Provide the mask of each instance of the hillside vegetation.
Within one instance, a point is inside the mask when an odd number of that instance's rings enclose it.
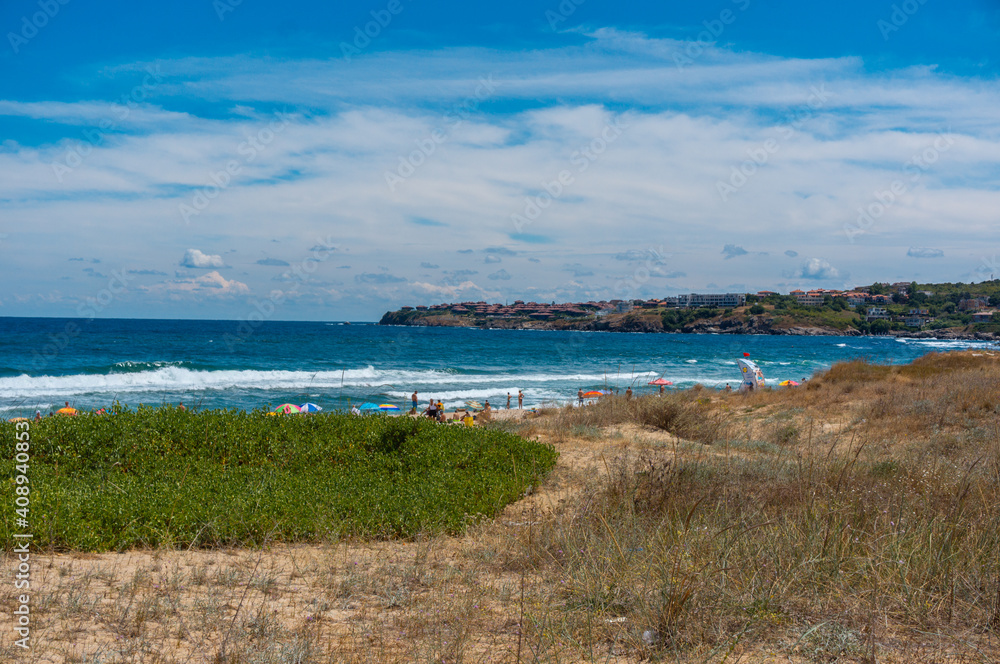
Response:
[[[892,302],[872,305],[887,309],[890,319],[869,321],[865,318],[869,307],[862,305],[853,310],[844,298],[827,295],[819,305],[803,305],[790,295],[773,294],[762,297],[747,295],[747,305],[733,308],[668,308],[651,301],[634,300],[636,308],[629,312],[597,314],[595,303],[570,305],[578,308],[574,314],[557,310],[547,319],[533,319],[526,315],[497,317],[478,314],[473,311],[457,313],[448,309],[386,311],[379,323],[385,325],[400,325],[518,329],[587,330],[654,333],[659,332],[759,334],[863,334],[930,335],[954,338],[962,337],[995,338],[1000,332],[1000,318],[986,322],[974,322],[970,311],[962,309],[962,301],[979,296],[991,307],[1000,306],[1000,279],[976,284],[911,284],[901,293],[877,283],[866,288],[873,294],[891,296]],[[906,326],[904,318],[913,310],[920,311],[924,321],[919,328]]]

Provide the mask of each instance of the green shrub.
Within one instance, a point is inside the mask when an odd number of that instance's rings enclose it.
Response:
[[[314,541],[331,536],[410,537],[424,531],[460,533],[471,520],[494,515],[554,466],[557,455],[552,448],[503,431],[442,425],[406,417],[357,417],[345,414],[271,416],[264,411],[219,410],[198,412],[142,407],[137,411],[121,410],[114,415],[47,418],[30,426],[30,521],[35,545],[86,550],[118,550],[138,546],[204,546],[257,544],[263,541]],[[0,463],[5,481],[1,494],[7,505],[14,505],[14,424],[1,423],[0,434],[4,451]],[[14,542],[11,519],[0,524],[0,538],[9,547]]]

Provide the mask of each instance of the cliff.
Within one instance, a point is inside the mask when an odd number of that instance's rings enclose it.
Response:
[[[557,316],[547,320],[539,320],[526,316],[492,317],[472,313],[456,314],[449,311],[427,311],[407,310],[391,311],[384,314],[379,325],[392,325],[439,327],[471,327],[491,329],[573,330],[641,333],[662,333],[824,336],[864,336],[862,332],[849,324],[851,319],[846,315],[833,320],[833,324],[802,316],[772,313],[751,315],[745,306],[729,313],[674,325],[666,324],[663,310],[636,310],[626,313],[614,313],[598,316],[592,313],[570,317]],[[885,335],[896,337],[994,341],[1000,339],[998,335],[988,332],[977,332],[967,327],[930,330],[892,330]]]

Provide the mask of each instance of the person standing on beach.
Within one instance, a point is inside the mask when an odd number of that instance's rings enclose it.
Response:
[[[659,394],[662,396],[664,393],[664,385],[661,384],[659,387]]]
[[[630,386],[629,386],[626,391],[625,395],[627,400],[630,400],[632,397],[632,391]]]
[[[511,408],[511,395],[509,391],[507,394],[506,406],[507,410]]]
[[[185,411],[187,410],[183,403],[184,402],[180,402],[178,408],[179,411]]]
[[[416,415],[418,404],[418,392],[415,390],[411,396],[412,408],[412,413]]]
[[[580,406],[582,406],[584,402],[584,400],[583,391],[581,387],[578,391],[578,402]]]
[[[520,390],[518,390],[518,406],[519,410],[523,408],[523,392]]]

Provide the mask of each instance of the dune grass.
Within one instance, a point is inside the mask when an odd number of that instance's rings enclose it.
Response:
[[[646,430],[663,429],[678,437],[673,445],[629,447],[609,462],[607,474],[569,508],[541,524],[510,553],[509,562],[528,560],[536,572],[562,580],[563,625],[582,631],[593,614],[628,625],[627,642],[642,657],[714,652],[764,645],[814,661],[877,661],[898,634],[938,633],[952,637],[950,661],[994,661],[971,645],[982,637],[993,646],[1000,623],[1000,365],[996,357],[935,353],[903,367],[877,366],[861,361],[840,364],[798,389],[724,395],[695,390],[659,397],[605,399],[590,408],[557,410],[530,426],[557,435],[568,427],[637,425]]]
[[[483,438],[503,453],[487,456],[493,473],[513,456],[522,470],[553,453],[549,447],[522,447],[524,437],[551,441],[564,453],[555,471],[525,493],[528,473],[504,495],[530,493],[495,519],[481,519],[460,537],[416,535],[405,544],[330,537],[319,547],[176,552],[144,551],[89,560],[54,555],[38,615],[55,623],[50,649],[77,653],[73,661],[174,662],[208,660],[233,664],[256,662],[713,662],[917,662],[958,664],[1000,662],[1000,353],[935,353],[906,366],[879,366],[860,361],[836,365],[799,388],[759,391],[747,396],[699,389],[635,399],[610,398],[592,407],[551,410],[521,422],[496,422]],[[335,426],[282,417],[264,437],[236,435],[242,446],[204,436],[206,422],[166,415],[148,422],[151,433],[180,428],[166,439],[198,441],[187,454],[230,466],[245,458],[279,458],[291,439],[315,443],[309,428]],[[67,464],[88,438],[53,429],[48,440]],[[353,430],[366,451],[394,448],[392,432],[374,428]],[[398,451],[444,427],[407,434]],[[329,457],[325,451],[294,466],[299,473]],[[83,633],[102,635],[103,641],[77,646]],[[252,431],[257,422],[237,417]],[[134,457],[124,448],[115,460]],[[0,598],[11,603],[9,586]]]

